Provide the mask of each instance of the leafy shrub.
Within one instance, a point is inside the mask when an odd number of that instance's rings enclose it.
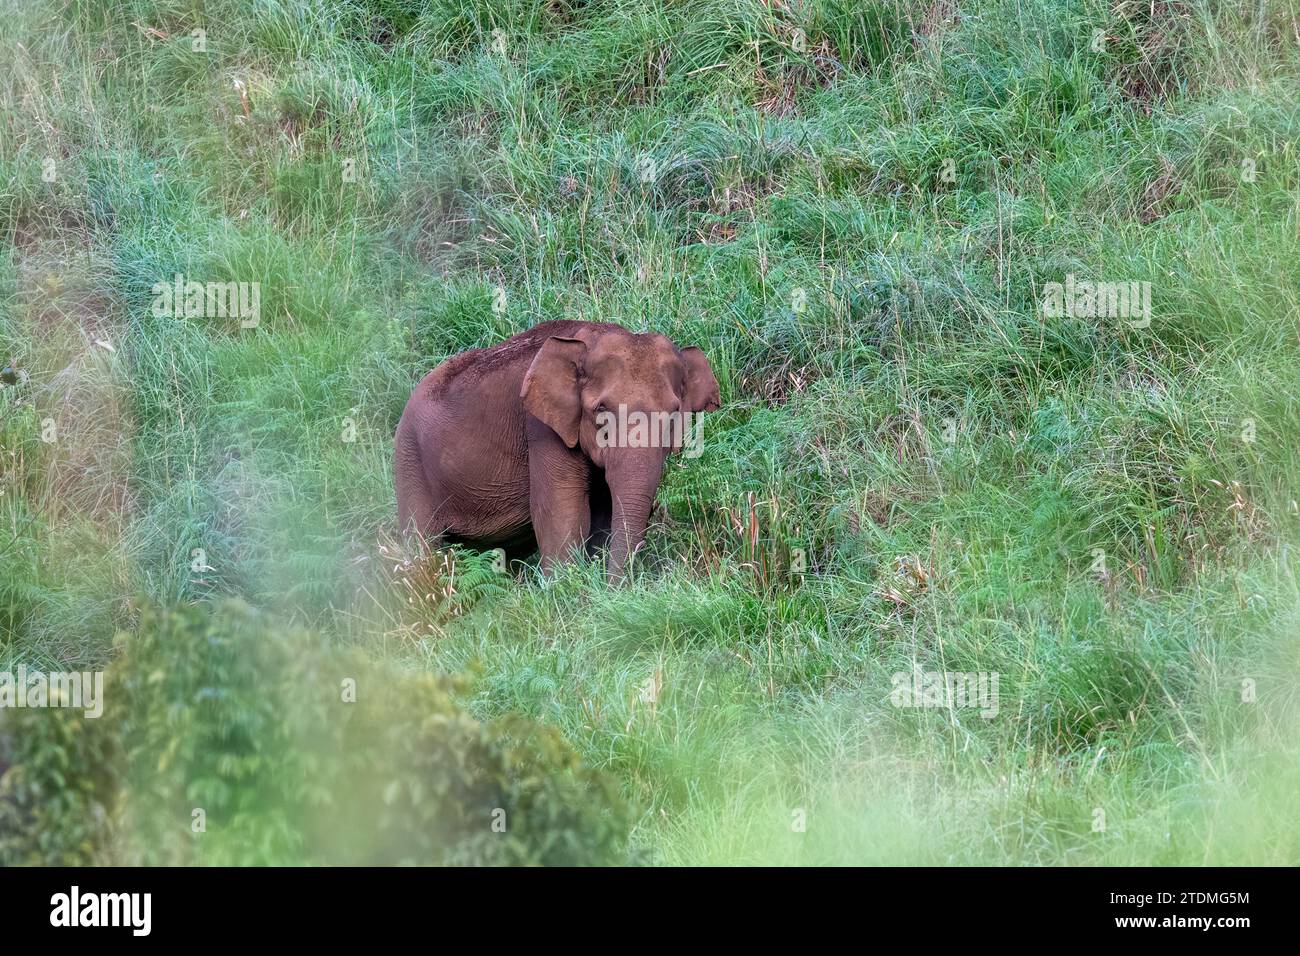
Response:
[[[134,633],[118,635],[123,656],[115,663],[106,692],[106,720],[112,720],[123,743],[123,818],[128,838],[123,849],[140,863],[171,865],[189,863],[270,863],[292,861],[303,850],[297,808],[310,784],[310,756],[294,750],[293,699],[280,685],[297,654],[309,652],[304,634],[276,634],[249,610],[231,603],[212,617],[192,608],[169,611],[145,609]]]
[[[107,673],[104,717],[83,725],[79,711],[24,711],[12,762],[0,783],[0,860],[8,862],[120,862],[146,864],[603,864],[626,860],[627,813],[611,781],[580,766],[573,748],[556,732],[515,717],[480,723],[456,701],[462,682],[444,676],[405,672],[371,661],[362,651],[329,648],[314,633],[277,628],[241,602],[227,602],[215,608],[144,609],[134,632],[118,636],[121,655]]]
[[[111,738],[98,731],[83,711],[65,708],[0,710],[0,865],[81,865],[95,861],[109,838],[115,788]]]

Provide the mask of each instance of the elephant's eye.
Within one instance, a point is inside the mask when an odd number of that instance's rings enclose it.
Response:
[[[608,411],[607,407],[604,402],[599,402],[595,408],[595,414],[599,415],[607,413]]]

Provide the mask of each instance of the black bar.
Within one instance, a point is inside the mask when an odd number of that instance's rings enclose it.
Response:
[[[630,870],[603,873],[465,870],[369,869],[41,869],[0,871],[6,941],[15,944],[30,936],[54,940],[73,932],[125,940],[240,942],[291,935],[298,944],[318,941],[331,945],[428,934],[449,942],[464,935],[497,943],[514,929],[525,943],[580,938],[606,924],[636,936],[690,938],[692,924],[723,929],[739,938],[777,923],[794,932],[823,929],[877,939],[881,933],[921,934],[925,940],[1007,940],[1031,934],[1046,943],[1102,938],[1184,942],[1196,938],[1231,944],[1247,932],[1295,927],[1283,913],[1292,896],[1293,872],[1266,869],[922,869],[791,871]],[[99,906],[99,894],[149,894],[148,935],[138,934],[124,914],[119,926],[51,926],[61,893],[70,905],[74,885],[84,914]],[[133,911],[114,903],[142,929],[143,895]]]

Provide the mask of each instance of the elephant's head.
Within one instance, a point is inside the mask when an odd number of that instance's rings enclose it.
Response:
[[[575,338],[551,337],[541,346],[523,381],[521,396],[526,410],[553,430],[569,448],[578,447],[605,475],[612,499],[612,521],[608,570],[611,581],[621,580],[629,558],[641,545],[668,453],[699,442],[698,414],[719,408],[719,387],[706,356],[696,347],[679,348],[663,334],[592,329]]]

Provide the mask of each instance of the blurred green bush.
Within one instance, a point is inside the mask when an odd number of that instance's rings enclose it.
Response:
[[[456,678],[400,670],[367,658],[362,651],[330,647],[315,633],[278,627],[240,601],[213,608],[143,609],[136,630],[118,636],[120,655],[106,673],[104,715],[95,721],[69,709],[0,710],[0,768],[7,748],[9,764],[0,778],[0,864],[289,865],[363,864],[544,865],[612,864],[627,861],[628,812],[612,781],[583,767],[560,733],[516,717],[481,723],[459,704]]]

